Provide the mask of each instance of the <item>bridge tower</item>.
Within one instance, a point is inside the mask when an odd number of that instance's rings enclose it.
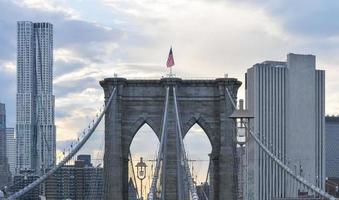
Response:
[[[104,198],[108,200],[112,199],[117,200],[128,200],[128,156],[130,145],[137,131],[146,123],[152,128],[159,138],[161,137],[162,118],[164,110],[166,87],[176,87],[177,93],[178,107],[184,136],[195,123],[199,124],[207,135],[210,141],[212,148],[211,157],[210,180],[211,188],[210,193],[211,195],[210,200],[227,199],[236,199],[237,195],[236,139],[234,129],[234,121],[228,118],[234,109],[226,93],[226,86],[233,95],[235,100],[239,86],[242,84],[237,79],[231,78],[220,78],[212,80],[185,80],[178,78],[163,78],[159,80],[132,80],[117,78],[107,78],[100,82],[104,90],[106,102],[113,88],[116,87],[117,92],[105,116],[105,142],[104,165]],[[174,109],[173,102],[173,93],[170,91],[170,99],[168,109],[167,131],[168,137],[166,144],[167,149],[166,153],[167,159],[164,176],[166,180],[164,183],[165,197],[166,200],[178,200],[177,182],[178,176],[177,172],[176,139],[175,140],[176,130]]]

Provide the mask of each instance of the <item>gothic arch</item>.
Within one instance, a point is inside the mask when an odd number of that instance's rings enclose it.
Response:
[[[154,127],[156,127],[155,126],[154,122],[151,119],[143,117],[138,118],[133,124],[130,131],[131,137],[130,141],[128,141],[128,146],[129,148],[131,144],[133,140],[133,139],[137,133],[140,129],[142,127],[146,124],[151,128],[158,138],[159,142],[159,134]]]

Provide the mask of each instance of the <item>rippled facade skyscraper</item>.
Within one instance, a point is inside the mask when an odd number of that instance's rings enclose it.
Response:
[[[53,94],[53,25],[50,23],[35,23],[27,21],[21,21],[17,23],[17,105],[16,122],[17,144],[17,171],[26,170],[33,170],[37,174],[41,173],[43,169],[54,165],[56,160],[56,137],[54,113],[55,98]]]

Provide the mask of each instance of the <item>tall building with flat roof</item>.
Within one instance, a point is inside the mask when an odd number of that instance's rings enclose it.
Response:
[[[53,25],[49,23],[35,23],[27,21],[19,21],[17,24],[17,102],[16,125],[17,147],[17,171],[34,170],[38,175],[42,170],[56,164],[56,141],[54,117],[54,110],[55,98],[53,94]]]
[[[6,186],[9,184],[10,180],[10,173],[7,159],[6,148],[6,113],[5,104],[0,103],[0,189],[1,191],[2,187]]]
[[[247,108],[254,114],[254,118],[251,124],[251,128],[272,152],[298,175],[302,176],[311,183],[319,187],[324,189],[325,179],[325,129],[324,113],[325,109],[325,72],[321,70],[316,70],[315,56],[311,55],[306,55],[288,54],[286,62],[267,61],[253,66],[247,71],[245,84]],[[295,198],[308,191],[302,186],[297,184],[272,160],[259,147],[251,137],[247,143],[246,154],[245,184],[244,191],[244,199],[257,200],[270,200],[276,198]]]
[[[16,164],[16,140],[15,135],[14,128],[6,128],[6,140],[7,158],[8,162],[10,169],[10,170],[12,177],[15,175],[16,171],[15,172]]]
[[[339,179],[339,116],[328,116],[325,118],[326,136],[326,177]]]

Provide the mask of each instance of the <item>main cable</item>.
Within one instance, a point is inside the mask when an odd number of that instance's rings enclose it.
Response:
[[[270,151],[260,140],[253,132],[253,131],[249,129],[246,123],[244,123],[244,125],[248,130],[248,131],[255,141],[264,151],[267,155],[271,157],[274,161],[275,162],[293,178],[305,186],[321,196],[331,200],[336,200],[336,198],[324,191],[318,187],[308,182],[307,180],[300,176],[293,173],[293,171],[287,166],[278,158],[272,153]],[[226,86],[226,91],[232,104],[235,109],[237,109],[236,105],[233,98],[232,97],[230,92]]]
[[[163,121],[161,133],[161,137],[160,144],[157,157],[156,164],[153,177],[152,178],[152,182],[149,194],[148,195],[148,200],[153,200],[155,195],[157,182],[159,175],[161,160],[164,160],[165,158],[164,151],[163,153],[165,143],[164,142],[167,132],[166,133],[167,117],[168,106],[169,92],[169,87],[166,88],[165,106],[163,118]],[[165,191],[161,191],[162,193]]]

